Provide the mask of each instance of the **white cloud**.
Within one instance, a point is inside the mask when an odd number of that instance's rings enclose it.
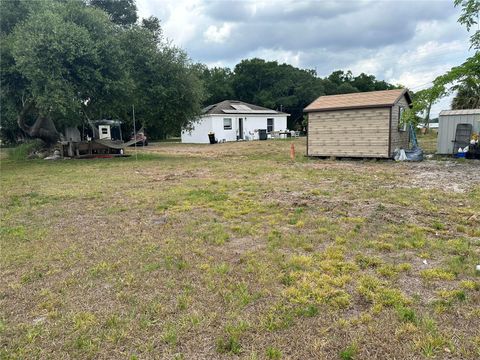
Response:
[[[206,62],[205,64],[210,68],[219,67],[217,68],[229,67],[223,61],[219,60],[220,61],[210,62]]]
[[[224,23],[220,26],[212,25],[210,25],[204,33],[204,37],[207,42],[219,43],[220,44],[225,42],[230,36],[231,31],[232,29],[232,25],[228,23]]]
[[[414,90],[427,86],[436,76],[461,63],[472,54],[468,50],[468,33],[457,21],[459,9],[453,7],[452,1],[381,1],[373,0],[351,1],[252,0],[240,1],[213,0],[137,0],[140,15],[145,17],[153,14],[160,18],[165,35],[175,44],[184,48],[194,61],[203,62],[210,66],[226,66],[233,67],[242,59],[256,57],[288,63],[303,68],[316,69],[319,76],[325,76],[336,70],[351,70],[355,75],[364,72],[393,83],[400,83]],[[449,101],[442,101],[441,106],[449,106]]]
[[[255,57],[264,59],[268,59],[272,61],[276,61],[280,63],[287,63],[297,67],[301,65],[300,61],[301,53],[297,51],[297,52],[280,49],[269,49],[263,48],[261,49],[257,49],[247,54],[249,58]]]
[[[157,16],[160,20],[164,34],[168,39],[172,40],[174,44],[186,48],[189,43],[195,40],[195,37],[198,36],[199,30],[206,21],[204,13],[203,4],[202,0],[137,0],[137,6],[140,17]]]

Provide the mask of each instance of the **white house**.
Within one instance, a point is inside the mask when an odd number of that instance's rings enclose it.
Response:
[[[209,133],[214,133],[216,139],[220,142],[226,141],[249,140],[258,140],[262,129],[268,133],[287,130],[287,117],[289,114],[247,103],[239,101],[230,100],[226,100],[219,103],[208,106],[203,109],[203,113],[199,120],[193,123],[192,128],[183,130],[181,136],[182,143],[209,143]]]

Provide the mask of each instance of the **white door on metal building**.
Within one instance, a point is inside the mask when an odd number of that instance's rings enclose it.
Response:
[[[111,138],[111,130],[109,125],[99,125],[99,138],[102,139],[106,139],[110,140]]]

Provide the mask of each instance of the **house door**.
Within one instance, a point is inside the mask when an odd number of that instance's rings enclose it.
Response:
[[[244,139],[244,135],[243,122],[243,118],[239,118],[238,121],[238,130],[239,134],[238,135],[238,139]]]

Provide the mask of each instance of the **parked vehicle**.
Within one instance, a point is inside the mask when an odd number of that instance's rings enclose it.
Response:
[[[136,145],[139,146],[146,146],[148,145],[148,141],[147,137],[142,129],[137,132],[136,136],[133,135],[135,134],[132,134],[130,139],[131,141],[136,139],[137,140]],[[135,146],[135,143],[134,143],[130,146]]]

